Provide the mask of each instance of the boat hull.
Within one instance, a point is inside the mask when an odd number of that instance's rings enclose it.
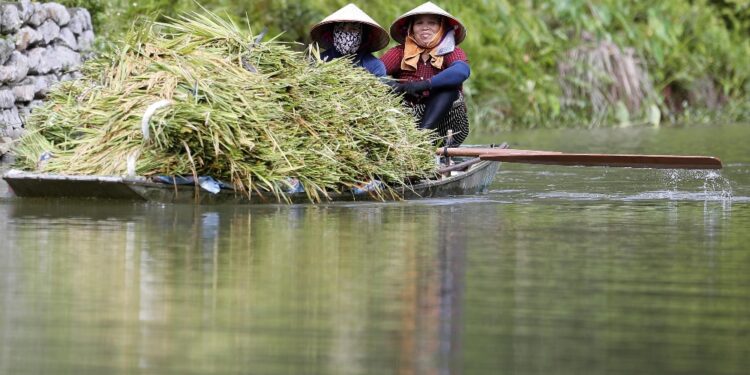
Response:
[[[172,185],[154,182],[142,177],[96,176],[75,176],[43,174],[12,170],[2,176],[17,197],[34,198],[66,198],[111,199],[168,203],[212,204],[255,204],[285,202],[298,203],[310,203],[310,198],[304,193],[285,194],[279,197],[271,193],[262,194],[256,193],[248,194],[230,189],[222,189],[217,193],[212,193],[193,185]],[[327,197],[320,197],[325,201],[355,201],[413,199],[477,194],[485,190],[495,177],[499,163],[482,161],[476,164],[464,172],[453,172],[453,175],[436,180],[429,180],[411,185],[391,187],[392,192],[380,196],[368,193],[356,194],[352,192],[332,193]]]

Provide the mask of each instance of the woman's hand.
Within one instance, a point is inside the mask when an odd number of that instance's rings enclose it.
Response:
[[[395,87],[394,90],[397,94],[404,93],[414,96],[422,96],[425,91],[429,91],[431,88],[431,80],[421,80],[417,81],[402,83]]]

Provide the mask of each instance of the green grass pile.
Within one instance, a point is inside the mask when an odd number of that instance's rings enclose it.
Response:
[[[60,84],[50,93],[47,103],[34,111],[27,124],[29,131],[16,150],[20,165],[27,170],[76,175],[124,175],[134,168],[136,175],[206,175],[232,182],[240,191],[281,193],[290,177],[298,179],[312,200],[320,200],[333,191],[339,191],[376,179],[397,185],[409,179],[429,176],[435,169],[431,135],[416,128],[413,117],[378,79],[344,59],[321,63],[315,52],[301,53],[275,41],[255,42],[252,35],[243,32],[233,23],[211,13],[198,13],[165,23],[149,23],[131,31],[116,51],[85,64],[83,79]],[[42,164],[37,161],[43,152],[51,152],[53,157]]]

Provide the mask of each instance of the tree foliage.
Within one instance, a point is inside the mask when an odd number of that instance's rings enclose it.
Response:
[[[748,118],[750,111],[741,103],[747,103],[750,90],[750,0],[675,0],[671,1],[585,0],[526,1],[494,0],[444,0],[437,3],[463,21],[468,29],[468,36],[462,47],[468,52],[473,75],[464,88],[471,102],[475,125],[513,127],[558,126],[562,124],[603,124],[616,122],[617,108],[613,105],[604,116],[595,112],[592,105],[567,106],[563,103],[558,66],[570,51],[591,40],[611,42],[623,49],[632,48],[647,70],[657,96],[653,101],[664,119],[680,120],[687,113],[716,110],[728,105],[742,110],[732,112],[736,118]],[[92,11],[99,35],[105,38],[116,38],[129,28],[135,18],[144,14],[159,18],[168,17],[203,6],[213,11],[226,14],[256,30],[268,27],[270,36],[282,33],[282,40],[309,42],[308,30],[312,25],[348,2],[344,0],[210,0],[197,3],[192,0],[65,0],[66,5],[83,6]],[[375,3],[359,1],[357,5],[387,29],[396,17],[421,3],[386,0]],[[640,118],[644,113],[629,113],[630,118]],[[604,121],[594,122],[595,117]]]

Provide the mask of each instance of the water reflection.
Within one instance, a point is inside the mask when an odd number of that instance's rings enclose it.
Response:
[[[440,374],[462,374],[461,365],[463,361],[461,348],[463,297],[465,286],[465,274],[468,230],[463,226],[463,221],[453,222],[441,221],[440,231],[442,239],[437,256],[440,262],[440,281],[441,289],[440,296],[441,300],[440,307],[440,349],[439,354]]]
[[[0,374],[30,373],[81,374],[216,374],[220,373],[307,374],[459,374],[463,373],[566,374],[658,373],[663,374],[744,374],[750,363],[746,351],[750,329],[750,254],[747,250],[750,211],[747,164],[730,165],[722,173],[731,183],[731,199],[725,199],[726,181],[703,175],[670,176],[667,172],[507,165],[487,195],[450,199],[389,203],[238,207],[161,206],[99,201],[0,200]]]
[[[214,373],[247,369],[264,373],[370,373],[374,367],[406,374],[460,373],[462,301],[466,247],[466,229],[455,206],[441,206],[435,211],[404,205],[370,205],[357,210],[345,207],[289,206],[204,208],[188,206],[154,206],[131,204],[92,205],[74,201],[55,205],[31,200],[0,208],[7,210],[7,242],[14,251],[0,254],[4,272],[2,315],[4,319],[1,347],[9,360],[0,366],[0,372],[38,373],[54,368],[60,373],[148,373],[176,369],[189,373]],[[46,361],[34,361],[43,352]]]
[[[748,307],[744,266],[749,264],[742,229],[750,220],[747,211],[737,206],[730,216],[719,206],[679,202],[548,201],[531,204],[492,204],[477,199],[458,202],[312,206],[212,207],[33,202],[0,206],[0,228],[9,247],[0,252],[0,325],[0,373],[226,373],[366,373],[441,374],[480,373],[501,369],[517,373],[554,372],[564,362],[565,373],[610,372],[656,368],[670,374],[672,366],[695,365],[712,373],[734,373],[743,360],[723,364],[719,355],[685,356],[686,349],[719,345],[724,352],[735,353],[749,327],[742,322]],[[670,363],[659,362],[655,353],[642,368],[632,362],[651,352],[674,357]]]
[[[401,328],[400,374],[462,374],[462,327],[463,293],[465,286],[465,274],[467,243],[466,230],[462,221],[452,220],[451,212],[456,207],[445,207],[440,214],[435,217],[435,239],[429,243],[434,251],[415,255],[424,259],[409,259],[407,266],[409,271],[402,295],[404,306]]]

